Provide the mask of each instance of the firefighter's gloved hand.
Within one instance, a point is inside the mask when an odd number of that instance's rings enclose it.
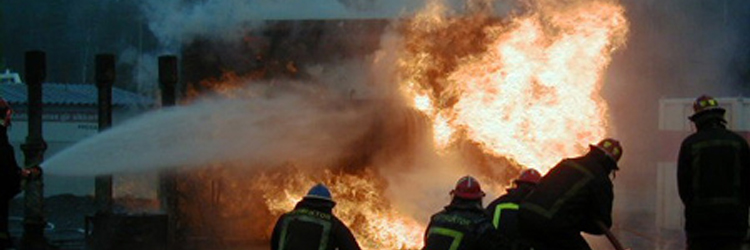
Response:
[[[26,168],[22,170],[22,174],[23,178],[28,179],[36,179],[42,176],[43,172],[42,168],[38,166],[33,166],[35,167]]]

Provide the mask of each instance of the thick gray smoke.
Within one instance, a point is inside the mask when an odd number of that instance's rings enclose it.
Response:
[[[664,201],[657,201],[658,185],[657,162],[675,162],[663,152],[676,151],[680,141],[673,142],[674,133],[659,131],[659,100],[663,98],[694,98],[702,94],[724,97],[750,96],[750,83],[748,61],[750,57],[750,18],[750,2],[731,0],[708,1],[694,0],[673,0],[659,1],[621,0],[626,7],[632,31],[626,48],[615,56],[607,76],[607,82],[603,88],[604,97],[610,105],[612,124],[616,127],[624,147],[624,155],[615,185],[616,191],[616,223],[624,229],[649,235],[650,225],[655,225],[657,204]],[[653,241],[640,240],[644,241],[642,246],[628,245],[634,249],[672,249]],[[632,237],[636,234],[627,234],[623,237]]]
[[[404,1],[398,0],[384,0],[380,1],[364,0],[318,0],[314,1],[302,0],[143,0],[140,5],[147,27],[160,43],[158,51],[139,54],[136,48],[130,48],[120,53],[127,57],[122,60],[138,69],[133,73],[138,89],[144,93],[153,93],[156,88],[155,81],[157,74],[153,69],[158,56],[166,54],[181,54],[182,46],[189,44],[196,39],[201,39],[226,43],[242,43],[242,37],[253,32],[262,32],[267,21],[284,20],[319,20],[342,19],[395,19],[403,15],[407,15],[417,10],[424,5],[425,0]],[[245,55],[249,58],[254,55]]]
[[[704,1],[688,0],[690,1],[658,1],[644,7],[652,14],[645,19],[649,22],[639,21],[650,26],[644,27],[644,38],[649,40],[653,46],[652,55],[658,64],[654,65],[658,71],[652,73],[660,76],[669,77],[668,84],[664,84],[664,91],[670,95],[686,95],[692,97],[704,92],[714,95],[735,95],[742,83],[737,69],[742,58],[748,56],[747,43],[747,29],[750,24],[747,17],[750,2],[725,0],[708,3]]]
[[[385,127],[387,135],[375,134],[376,138],[386,137],[395,140],[413,135],[394,133],[388,122],[415,118],[408,114],[382,114],[383,105],[356,107],[347,98],[377,100],[398,99],[392,94],[396,83],[392,75],[395,57],[380,58],[375,68],[368,63],[376,56],[339,61],[340,65],[312,65],[302,68],[312,79],[303,83],[269,82],[254,83],[243,92],[233,93],[246,98],[230,98],[208,97],[189,105],[154,111],[88,139],[48,159],[44,165],[46,173],[64,175],[92,175],[134,172],[147,172],[176,167],[203,167],[219,163],[226,163],[253,168],[273,167],[288,164],[314,168],[336,165],[355,150],[360,150],[355,146],[373,130],[373,122]],[[261,27],[263,19],[395,18],[423,6],[424,1],[325,1],[330,6],[322,6],[316,1],[289,0],[267,1],[162,1],[144,1],[143,9],[152,31],[168,52],[197,38],[235,41],[252,29]],[[437,156],[432,146],[431,136],[425,136],[426,141],[413,142],[416,149],[410,152],[390,153],[377,152],[371,163],[390,184],[386,192],[394,207],[405,214],[411,214],[423,220],[447,201],[450,188],[461,175],[471,174],[471,167],[456,156]],[[155,57],[142,55],[140,61],[153,62]],[[399,148],[391,140],[383,148]],[[386,41],[399,39],[387,36]],[[136,57],[133,50],[127,56]],[[140,73],[154,75],[155,71]],[[394,50],[398,48],[388,47],[384,50]]]
[[[212,0],[194,1],[172,0],[146,0],[142,6],[149,27],[163,45],[172,48],[178,47],[182,43],[186,43],[198,37],[217,39],[236,40],[250,30],[261,26],[267,20],[296,20],[355,19],[377,18],[382,19],[393,19],[412,12],[424,4],[424,0],[411,1],[393,0],[376,1],[360,0],[314,0]]]
[[[476,6],[481,6],[493,2],[495,9],[500,16],[512,11],[512,1],[473,0],[317,0],[310,1],[306,0],[142,0],[139,6],[147,27],[159,43],[159,49],[143,53],[133,46],[121,52],[126,58],[120,59],[124,63],[133,65],[138,69],[133,72],[137,88],[140,92],[153,94],[157,75],[153,69],[158,56],[168,54],[180,55],[184,46],[198,39],[209,41],[220,41],[224,45],[216,50],[226,49],[227,44],[242,44],[244,35],[262,33],[268,21],[287,20],[333,20],[372,19],[393,20],[410,16],[431,1],[440,1],[453,8],[453,13],[462,13]],[[248,59],[254,55],[246,55]],[[352,47],[359,46],[353,43]]]
[[[660,159],[663,145],[647,138],[660,138],[664,136],[658,131],[659,107],[659,98],[694,98],[704,93],[718,97],[750,96],[747,62],[750,58],[748,33],[750,29],[750,2],[729,0],[708,2],[697,0],[679,0],[657,1],[623,0],[632,29],[626,48],[615,56],[607,76],[607,80],[603,90],[604,96],[611,108],[612,123],[617,129],[625,148],[624,166],[631,166],[632,170],[622,171],[619,179],[623,192],[632,192],[634,197],[620,196],[625,199],[635,199],[639,202],[627,202],[637,209],[652,212],[655,206],[655,196],[641,195],[645,193],[653,193],[656,188],[656,162],[670,159]]]

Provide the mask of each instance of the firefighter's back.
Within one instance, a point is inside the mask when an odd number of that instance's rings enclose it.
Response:
[[[748,148],[746,140],[732,131],[722,128],[709,128],[687,137],[683,144],[684,149],[690,158],[689,163],[684,163],[679,167],[691,169],[690,180],[681,179],[686,217],[686,229],[689,236],[722,237],[744,237],[748,227],[748,200],[750,184],[750,162],[748,162]]]
[[[283,219],[281,236],[283,240],[280,244],[280,249],[289,250],[322,249],[333,249],[328,246],[333,244],[330,236],[333,223],[331,214],[327,214],[313,210],[301,208],[302,209],[296,209],[286,215]]]
[[[481,249],[488,244],[494,229],[487,215],[480,209],[473,210],[449,207],[444,210],[432,216],[427,230],[424,249],[427,250],[450,250]]]

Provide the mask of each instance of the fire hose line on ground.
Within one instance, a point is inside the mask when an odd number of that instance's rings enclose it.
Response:
[[[604,231],[607,238],[611,243],[616,250],[626,250],[623,246],[619,240],[612,232],[604,223],[600,221],[596,221],[595,224],[601,228]]]
[[[645,240],[656,244],[661,246],[664,245],[668,245],[675,244],[679,245],[680,249],[684,248],[684,243],[678,240],[666,240],[666,241],[659,238],[655,238],[644,233],[640,232],[636,230],[628,229],[624,227],[618,226],[613,226],[613,229],[619,231],[628,233]]]

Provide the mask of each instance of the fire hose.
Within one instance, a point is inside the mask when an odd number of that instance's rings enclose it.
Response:
[[[596,225],[604,232],[608,240],[612,243],[613,247],[617,250],[630,250],[625,248],[624,248],[620,241],[617,238],[609,229],[604,223],[600,221],[596,221]]]

